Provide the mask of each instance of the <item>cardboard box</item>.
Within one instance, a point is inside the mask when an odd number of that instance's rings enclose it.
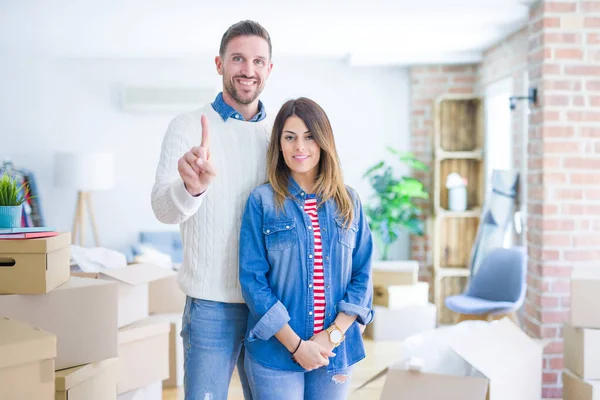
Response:
[[[173,274],[165,278],[153,281],[149,283],[149,310],[150,314],[160,314],[177,313],[182,314],[185,308],[186,296],[180,288],[177,282],[177,273],[173,270]]]
[[[119,329],[119,355],[118,366],[117,393],[120,394],[147,386],[155,382],[164,380],[169,377],[169,333],[172,326],[167,322],[147,319]]]
[[[425,306],[428,304],[429,296],[429,284],[425,282],[417,282],[416,284],[410,285],[380,286],[375,286],[373,296],[373,304],[385,307],[392,309],[396,309],[408,306]]]
[[[562,374],[563,390],[563,400],[600,400],[600,381],[586,381],[581,379],[567,369],[565,369]]]
[[[597,293],[600,293],[600,268],[588,267],[577,267],[573,269],[571,277],[571,300],[570,323],[573,327],[592,328],[600,328],[600,298]]]
[[[55,380],[56,386],[56,391],[55,400],[115,400],[117,397],[117,388],[116,377],[117,369],[116,358],[110,359],[63,370],[57,371]]]
[[[21,240],[0,240],[0,294],[43,294],[49,292],[68,281],[70,269],[70,253],[71,233],[61,233],[55,237]]]
[[[408,260],[406,261],[379,261],[373,262],[372,269],[373,285],[376,286],[411,285],[416,284],[418,280],[419,265],[417,261]]]
[[[439,400],[442,392],[444,400],[486,400],[486,393],[490,400],[528,400],[540,398],[542,387],[542,355],[543,345],[533,340],[508,318],[488,323],[477,321],[466,321],[462,327],[470,327],[449,342],[450,349],[465,366],[471,366],[478,372],[473,376],[457,376],[439,372],[433,373],[427,372],[425,363],[422,372],[407,370],[405,360],[383,371],[368,381],[365,385],[371,382],[381,375],[387,375],[381,399],[386,400],[416,399],[423,400]],[[422,346],[428,346],[425,341]]]
[[[69,281],[51,292],[43,295],[0,295],[0,316],[6,316],[40,328],[56,335],[58,348],[55,364],[58,370],[104,360],[118,356],[117,337],[117,285],[110,282],[73,277]]]
[[[117,269],[105,269],[101,272],[95,273],[74,272],[70,275],[75,276],[104,280],[113,281],[118,283],[118,328],[126,326],[135,322],[143,320],[149,316],[149,287],[148,283],[160,279],[173,275],[176,272],[151,264],[131,264],[126,267]]]
[[[137,389],[118,395],[118,400],[162,400],[162,386],[160,380],[151,384],[141,388]]]
[[[436,317],[437,309],[434,304],[428,303],[424,306],[412,306],[395,309],[391,309],[379,306],[374,306],[375,316],[373,322],[366,327],[364,335],[368,338],[378,341],[395,340],[403,340],[410,336],[430,330],[435,329],[436,325]]]
[[[600,380],[600,330],[596,329],[576,328],[566,323],[563,328],[564,358],[565,367],[569,369],[583,379],[588,380]]]
[[[56,336],[50,333],[9,318],[0,318],[0,399],[25,399],[48,400],[54,399],[54,361],[57,351]]]
[[[156,314],[150,317],[148,320],[160,322],[167,322],[170,324],[169,343],[169,378],[163,381],[163,387],[178,387],[183,386],[184,370],[184,355],[183,342],[180,334],[182,327],[182,315],[178,313],[172,314]]]

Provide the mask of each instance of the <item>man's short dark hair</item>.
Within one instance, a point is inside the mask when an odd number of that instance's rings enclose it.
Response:
[[[233,25],[227,29],[222,38],[219,51],[219,56],[224,57],[228,43],[234,38],[240,36],[255,36],[260,37],[267,41],[269,48],[269,60],[272,55],[272,46],[270,36],[266,29],[257,22],[248,20],[244,21],[241,21]]]

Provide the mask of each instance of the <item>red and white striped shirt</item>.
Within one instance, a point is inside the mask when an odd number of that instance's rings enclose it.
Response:
[[[322,251],[321,232],[318,219],[317,210],[317,198],[313,195],[307,195],[304,205],[304,210],[310,218],[314,235],[314,254],[313,258],[314,262],[313,286],[314,300],[314,335],[320,332],[324,329],[325,309],[325,295],[324,276]]]

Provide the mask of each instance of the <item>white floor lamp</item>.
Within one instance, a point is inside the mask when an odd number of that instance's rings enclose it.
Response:
[[[69,188],[77,190],[77,200],[72,232],[72,243],[85,246],[85,226],[86,214],[89,214],[95,245],[100,247],[100,242],[92,205],[91,196],[91,191],[108,190],[114,188],[114,158],[112,153],[66,152],[55,153],[54,162],[55,166],[54,175],[54,183],[56,187]]]

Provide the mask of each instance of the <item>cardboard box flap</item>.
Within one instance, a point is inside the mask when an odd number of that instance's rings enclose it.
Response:
[[[55,387],[57,391],[66,391],[93,377],[116,362],[118,358],[112,358],[102,361],[62,370],[55,372]]]
[[[4,317],[0,317],[0,369],[12,366],[21,365],[36,361],[43,360],[54,359],[57,354],[57,339],[55,335],[32,326]]]
[[[151,337],[170,332],[171,324],[167,321],[161,321],[148,318],[144,320],[119,329],[118,336],[118,341],[119,345]]]
[[[385,382],[382,394],[381,399],[385,400],[406,399],[432,399],[457,400],[480,400],[485,399],[489,383],[486,378],[478,377],[464,377],[431,373],[423,373],[415,371],[409,371],[393,367],[389,369],[388,377]],[[443,395],[439,396],[442,390]]]
[[[153,264],[145,263],[133,264],[127,266],[127,267],[115,269],[104,269],[100,272],[104,275],[128,284],[134,286],[165,278],[176,274],[176,272]]]
[[[64,232],[52,237],[31,239],[19,240],[0,240],[0,254],[12,254],[35,253],[48,253],[71,245],[71,234],[68,232]]]
[[[66,290],[79,288],[84,287],[106,285],[118,285],[114,282],[104,280],[92,279],[85,277],[71,276],[68,282],[56,288],[55,290]]]
[[[571,274],[571,279],[584,280],[600,280],[600,268],[594,267],[573,267]]]
[[[419,265],[417,261],[413,260],[404,260],[400,262],[390,263],[373,263],[372,267],[373,271],[392,272],[411,272],[419,270]]]
[[[467,332],[459,338],[455,338],[450,345],[456,353],[490,380],[490,399],[509,399],[514,400],[525,398],[527,391],[521,388],[521,384],[527,388],[530,383],[530,379],[523,376],[524,371],[530,370],[533,378],[541,360],[541,355],[543,346],[533,340],[507,317],[484,325],[479,325],[474,329]]]

